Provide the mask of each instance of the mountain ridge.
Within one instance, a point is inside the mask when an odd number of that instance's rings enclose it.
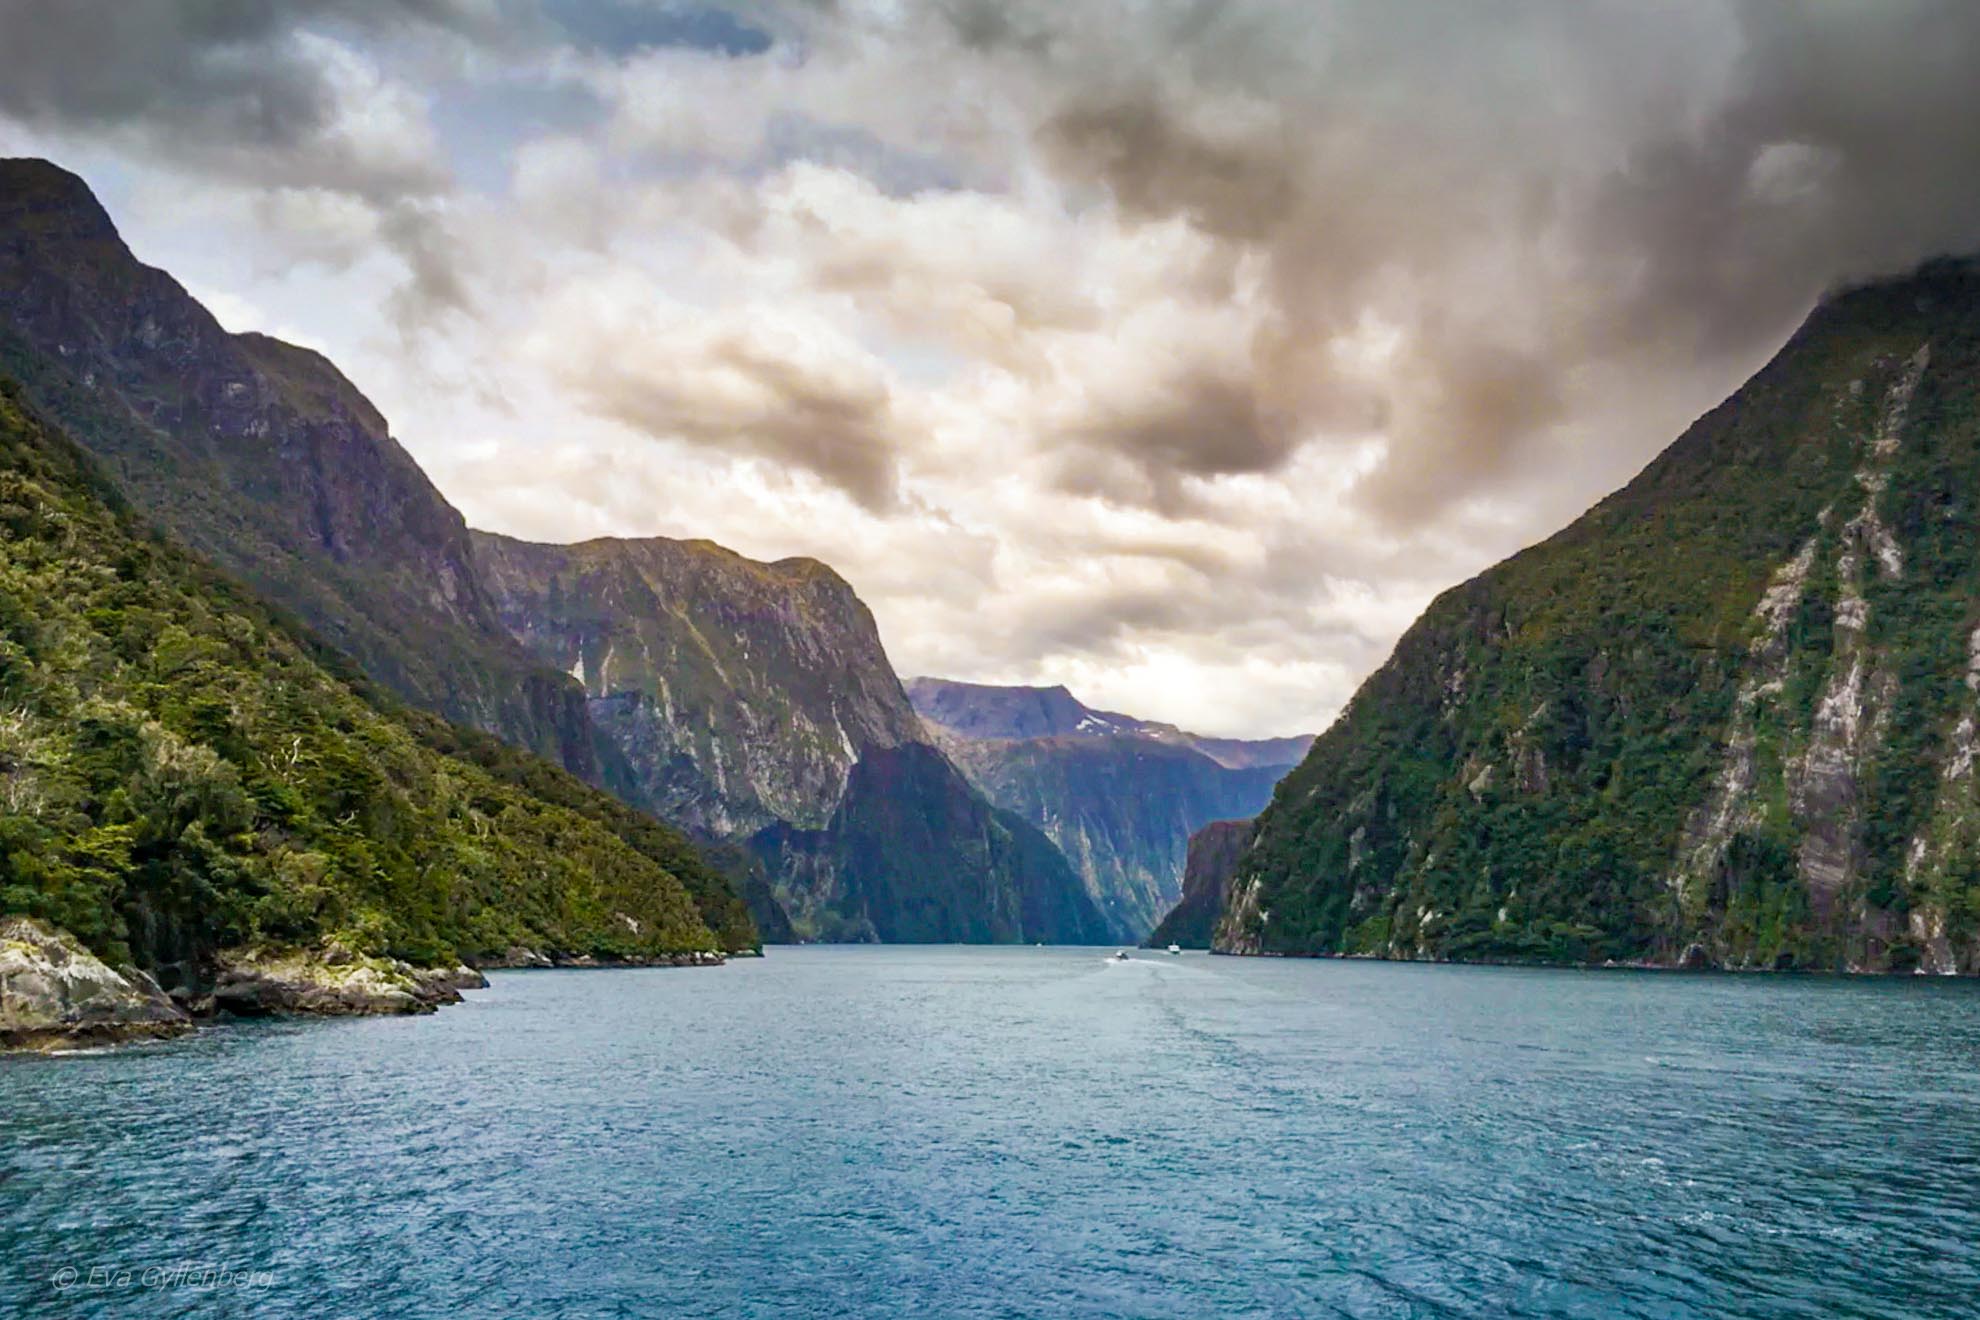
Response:
[[[775,851],[815,874],[858,862],[901,893],[907,862],[923,888],[940,887],[946,875],[988,866],[1018,891],[1077,882],[1043,837],[988,805],[937,752],[871,771],[862,786],[907,774],[960,833],[949,843],[907,828],[923,849],[912,858],[885,857],[886,841],[861,822],[886,817],[885,803],[842,800],[859,757],[927,739],[886,663],[866,608],[838,575],[813,559],[757,564],[707,541],[668,543],[710,583],[684,615],[674,694],[707,702],[682,713],[696,736],[661,741],[641,692],[605,681],[593,700],[581,655],[545,664],[524,621],[501,610],[482,561],[514,559],[523,543],[476,536],[391,434],[384,417],[327,357],[261,334],[229,334],[168,274],[137,261],[83,180],[45,161],[0,160],[0,370],[12,371],[36,405],[84,442],[130,500],[175,537],[290,614],[402,700],[541,755],[639,808],[687,826],[719,862],[727,883],[696,892],[710,926],[733,928],[737,889],[773,936],[794,933],[772,890],[796,880],[767,874],[764,851],[732,846],[773,827],[796,829]],[[810,641],[770,682],[752,681],[749,658],[723,647],[796,601],[815,617],[783,620]],[[1002,938],[1100,938],[1096,919],[1077,898],[1023,908],[1065,918],[1051,931],[993,921]],[[579,559],[643,554],[636,542],[601,540],[554,552]],[[803,716],[817,707],[831,716],[780,739],[778,711]],[[893,915],[866,910],[850,927],[871,938],[893,928]],[[723,615],[743,597],[764,619]],[[870,648],[847,659],[833,649],[849,637]],[[591,658],[604,671],[626,660],[607,649]],[[670,689],[665,678],[648,686],[664,707]]]
[[[920,717],[958,736],[974,740],[1021,740],[1055,736],[1133,734],[1190,748],[1231,769],[1294,764],[1312,742],[1313,734],[1251,739],[1200,735],[1182,730],[1174,724],[1088,707],[1062,685],[1038,686],[971,683],[919,675],[904,681],[908,695]]]
[[[167,273],[136,260],[84,180],[43,160],[0,159],[0,361],[42,409],[84,443],[138,504],[191,547],[293,612],[405,699],[450,718],[498,733],[597,783],[609,776],[575,689],[534,663],[503,629],[474,575],[465,522],[390,434],[382,415],[325,356],[258,333],[230,334]]]
[[[1189,838],[1209,821],[1258,813],[1310,738],[1204,739],[1168,724],[1086,707],[1063,687],[1004,687],[920,677],[906,684],[909,699],[951,758],[992,801],[1043,830],[1069,859],[1122,942],[1140,942],[1182,896]]]
[[[154,531],[87,454],[32,411],[13,382],[0,377],[0,748],[0,912],[25,914],[68,931],[99,956],[136,967],[189,1001],[210,993],[223,966],[282,949],[319,950],[324,960],[405,959],[423,968],[528,955],[660,960],[749,949],[723,939],[755,939],[746,916],[721,938],[703,920],[696,892],[722,888],[683,837],[528,754],[395,702],[331,650],[212,566]]]

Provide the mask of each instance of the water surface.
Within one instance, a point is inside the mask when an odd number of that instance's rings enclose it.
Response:
[[[433,1018],[229,1025],[176,1042],[80,1057],[0,1059],[0,1315],[1062,1316],[1974,1316],[1980,1300],[1980,986],[1929,982],[1601,973],[1141,955],[1117,965],[1090,949],[803,948],[710,970],[515,972]]]

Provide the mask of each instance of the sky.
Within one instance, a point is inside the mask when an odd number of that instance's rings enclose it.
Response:
[[[699,3],[658,0],[213,0],[209,3],[1,0],[0,154],[48,156],[87,178],[140,258],[171,271],[231,329],[268,332],[327,352],[391,419],[394,433],[474,526],[552,542],[606,535],[708,537],[758,558],[812,555],[839,569],[873,610],[897,670],[975,681],[1064,683],[1087,702],[1216,734],[1268,736],[1323,728],[1434,594],[1567,524],[1761,366],[1826,290],[1980,245],[1980,6],[1961,0],[1492,0],[1405,0]]]

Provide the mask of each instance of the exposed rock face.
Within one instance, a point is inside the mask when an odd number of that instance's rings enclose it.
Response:
[[[743,885],[766,937],[891,941],[1105,940],[1109,932],[1062,856],[1035,828],[989,804],[930,741],[888,661],[870,613],[842,578],[815,560],[756,562],[704,541],[606,539],[570,546],[537,545],[474,532],[473,549],[505,622],[536,655],[584,682],[593,719],[611,735],[643,794],[666,815],[746,848],[763,883]]]
[[[189,1027],[189,1019],[146,974],[134,969],[115,971],[86,950],[69,934],[30,917],[0,918],[0,1048],[51,1048],[173,1034]]]
[[[1215,940],[1229,952],[1360,952],[1392,957],[1597,960],[1743,968],[1980,972],[1980,791],[1972,766],[1980,709],[1980,502],[1980,266],[1947,261],[1826,301],[1773,362],[1618,492],[1560,534],[1438,598],[1278,792],[1236,870]]]
[[[1149,936],[1147,946],[1161,948],[1173,943],[1184,948],[1210,948],[1217,920],[1224,907],[1227,889],[1239,858],[1255,827],[1253,819],[1214,821],[1198,830],[1189,839],[1181,899]]]
[[[580,954],[547,953],[540,950],[515,947],[496,958],[482,962],[482,966],[489,969],[532,969],[628,967],[692,967],[721,965],[727,960],[725,955],[707,950],[676,954],[621,957]],[[486,986],[486,979],[476,972],[475,976],[481,985]],[[757,956],[754,950],[732,956]]]
[[[489,983],[480,970],[466,966],[419,968],[396,959],[359,956],[334,944],[320,950],[278,949],[237,949],[220,954],[209,1008],[238,1016],[302,1015],[331,1016],[422,1014],[461,1000],[463,990],[486,988]],[[624,956],[547,952],[517,947],[484,965],[494,968],[696,967],[721,965],[724,956],[710,951]]]
[[[417,968],[396,959],[358,956],[333,944],[322,950],[235,949],[219,954],[210,1000],[212,1009],[241,1017],[292,1014],[339,1016],[433,1013],[440,1005],[461,1002],[460,990],[486,986],[481,973],[466,967]]]
[[[137,263],[82,180],[42,160],[0,160],[0,368],[19,379],[32,402],[94,452],[132,501],[183,541],[304,621],[406,700],[539,753],[598,783],[607,773],[576,686],[533,661],[507,634],[477,576],[463,521],[388,432],[384,418],[325,358],[261,335],[228,333],[166,273]]]
[[[1209,821],[1254,815],[1270,800],[1274,786],[1303,752],[1310,738],[1251,740],[1201,738],[1167,725],[1085,707],[1063,688],[1000,687],[917,677],[908,684],[909,697],[950,756],[992,801],[1042,829],[1066,855],[1107,918],[1118,941],[1139,941],[1178,900],[1189,835]]]
[[[476,531],[472,544],[505,625],[538,656],[582,681],[594,717],[614,738],[657,808],[668,818],[719,836],[747,835],[778,822],[821,829],[836,810],[851,768],[864,752],[925,740],[881,646],[871,615],[846,582],[825,565],[805,558],[760,564],[706,541],[604,539],[570,546],[539,545]]]

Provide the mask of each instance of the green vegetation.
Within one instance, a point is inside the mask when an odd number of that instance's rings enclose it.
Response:
[[[352,949],[429,963],[522,947],[632,957],[753,942],[732,893],[678,834],[496,740],[394,707],[349,667],[233,583],[147,530],[77,448],[34,419],[11,383],[0,396],[0,912],[26,912],[66,927],[104,957],[170,970],[237,943],[305,944],[334,936]],[[696,894],[716,913],[720,941],[696,911]]]
[[[1238,900],[1224,915],[1226,944],[1269,951],[1520,960],[1675,959],[1694,944],[1726,966],[1973,966],[1980,913],[1973,777],[1952,774],[1954,725],[1974,701],[1964,678],[1980,592],[1980,409],[1980,274],[1943,262],[1906,281],[1854,291],[1826,303],[1771,365],[1689,431],[1630,484],[1563,532],[1438,598],[1280,789],[1239,869]],[[1777,635],[1755,611],[1764,589],[1809,544],[1808,575]],[[1931,348],[1894,453],[1873,458],[1874,439],[1918,349]],[[1881,568],[1871,506],[1902,556],[1901,570]],[[1853,588],[1867,601],[1867,627],[1856,633],[1839,617]],[[1945,933],[1921,942],[1910,919],[1920,904]],[[1745,739],[1751,769],[1726,791]]]

